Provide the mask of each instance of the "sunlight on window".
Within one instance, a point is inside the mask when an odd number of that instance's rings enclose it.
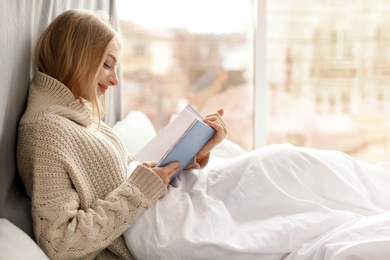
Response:
[[[253,32],[252,9],[250,0],[154,0],[136,1],[122,0],[117,2],[122,34],[125,36],[126,42],[124,49],[123,66],[124,82],[122,82],[125,113],[134,110],[141,110],[151,119],[157,131],[164,127],[173,115],[179,112],[188,103],[192,104],[202,115],[213,113],[222,107],[225,111],[224,117],[229,129],[228,139],[248,150],[253,149]]]
[[[294,145],[324,149],[340,150],[365,161],[376,162],[390,160],[390,28],[390,2],[384,0],[362,1],[273,0],[267,2],[266,48],[267,56],[266,66],[260,68],[266,70],[267,84],[267,108],[267,139],[267,143],[290,143]],[[252,1],[248,0],[117,0],[122,32],[127,40],[123,61],[125,111],[139,109],[145,112],[151,119],[157,130],[164,126],[173,114],[177,113],[186,103],[192,103],[203,115],[225,107],[225,119],[229,128],[229,139],[248,150],[253,149],[253,99],[254,95],[253,70],[253,47],[254,37],[253,32]]]
[[[196,1],[190,0],[166,0],[162,1],[156,0],[118,0],[118,15],[120,20],[130,20],[149,29],[161,29],[182,28],[187,30],[192,33],[212,33],[217,34],[237,32],[241,32],[245,30],[249,21],[251,9],[250,1],[234,0],[200,0]]]
[[[390,19],[388,15],[390,8],[390,2],[381,0],[369,1],[298,1],[274,0],[268,1],[267,18],[267,70],[267,78],[269,86],[269,102],[268,139],[270,143],[279,143],[288,142],[300,146],[340,150],[363,160],[374,162],[390,160],[390,64],[388,59],[390,51]]]

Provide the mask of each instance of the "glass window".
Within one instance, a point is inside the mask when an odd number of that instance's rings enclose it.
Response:
[[[253,30],[252,5],[250,0],[136,0],[117,0],[121,31],[126,41],[122,66],[124,78],[122,83],[125,114],[133,110],[141,110],[151,119],[157,131],[166,125],[172,116],[180,111],[188,103],[192,104],[203,116],[215,112],[222,107],[225,111],[224,117],[229,129],[228,139],[248,150],[253,148]]]
[[[187,103],[191,103],[204,115],[215,111],[219,108],[225,108],[225,119],[230,130],[228,138],[248,150],[253,149],[255,126],[257,135],[265,140],[261,145],[273,143],[290,143],[300,146],[343,151],[359,159],[372,162],[390,161],[390,15],[390,2],[385,0],[363,1],[313,0],[253,0],[142,0],[117,0],[122,32],[127,40],[123,66],[125,111],[141,110],[148,115],[158,131]],[[260,56],[253,51],[265,51],[264,60]],[[254,23],[256,15],[266,20],[259,19]]]
[[[383,0],[366,1],[308,0],[291,1],[283,0],[267,1],[267,76],[269,96],[269,109],[267,125],[269,143],[278,143],[289,142],[295,145],[326,149],[341,150],[362,160],[374,162],[390,160],[390,46],[390,18],[388,14],[390,10],[390,2]]]

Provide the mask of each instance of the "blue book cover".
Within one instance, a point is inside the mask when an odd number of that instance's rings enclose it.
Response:
[[[202,118],[191,105],[187,105],[187,107],[172,121],[165,127],[139,151],[135,155],[136,160],[141,163],[147,161],[159,161],[158,166],[163,166],[174,161],[181,161],[181,166],[178,172],[172,177],[173,181],[195,156],[198,152],[213,135],[215,130],[202,122]]]
[[[167,154],[161,161],[159,164],[160,166],[164,166],[169,163],[175,161],[181,161],[181,166],[178,172],[173,175],[172,179],[173,181],[195,156],[198,152],[214,134],[215,130],[207,125],[201,121],[197,119],[194,123],[190,128],[178,142]]]

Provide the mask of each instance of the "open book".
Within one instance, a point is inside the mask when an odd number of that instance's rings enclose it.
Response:
[[[202,117],[198,113],[191,105],[187,105],[185,109],[178,114],[175,119],[166,126],[140,150],[135,155],[135,159],[141,163],[147,161],[158,161],[158,166],[164,166],[169,163],[175,161],[181,161],[181,166],[179,170],[172,178],[172,180],[177,177],[184,168],[195,156],[198,152],[213,135],[215,131],[214,129],[202,122]]]

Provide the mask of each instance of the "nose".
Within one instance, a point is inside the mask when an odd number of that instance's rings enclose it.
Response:
[[[119,83],[118,76],[117,78],[117,74],[115,71],[111,73],[109,80],[111,85],[113,86],[117,86]]]

